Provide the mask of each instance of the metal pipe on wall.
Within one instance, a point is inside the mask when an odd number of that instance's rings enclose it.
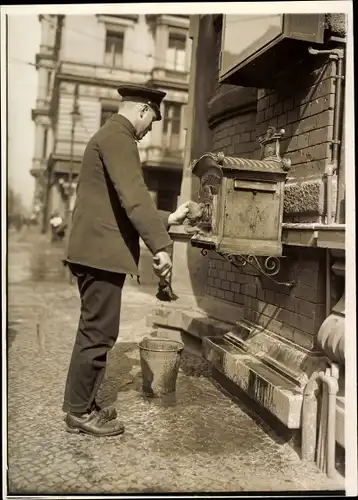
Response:
[[[335,476],[335,451],[336,403],[336,398],[339,387],[338,384],[337,375],[334,371],[335,367],[331,367],[331,375],[326,375],[323,371],[314,373],[304,389],[302,415],[302,459],[306,461],[315,462],[315,454],[317,430],[317,401],[315,393],[318,389],[318,381],[326,385],[328,390],[327,429],[327,449],[326,462],[327,476],[331,478]]]
[[[334,104],[332,142],[332,149],[331,162],[327,166],[325,171],[327,178],[327,191],[326,210],[327,224],[332,224],[332,176],[338,171],[339,153],[339,147],[341,143],[340,138],[340,125],[342,106],[342,91],[343,69],[344,49],[339,48],[328,50],[319,50],[309,47],[308,52],[313,55],[329,54],[329,59],[333,61],[335,69],[334,71],[333,78],[335,81],[335,87],[333,92],[334,96]]]
[[[335,134],[333,138],[334,142],[332,146],[336,148],[334,150],[336,156],[337,168],[337,198],[335,214],[335,222],[338,223],[338,212],[339,214],[338,205],[339,201],[338,192],[338,181],[340,166],[340,157],[342,141],[340,138],[342,134],[342,123],[341,123],[343,111],[344,99],[342,93],[342,83],[344,78],[343,71],[343,67],[344,53],[343,48],[339,53],[337,63],[336,86],[336,99],[335,108],[336,112],[335,117],[335,125],[334,130]]]
[[[316,381],[312,379],[307,384],[303,395],[302,418],[302,438],[301,457],[303,461],[314,462],[315,458],[315,454],[317,437],[317,399],[314,393]]]
[[[339,166],[339,147],[341,143],[340,138],[341,131],[340,127],[342,104],[342,87],[344,50],[339,48],[328,50],[319,50],[309,47],[308,52],[313,55],[329,54],[329,59],[333,61],[334,66],[333,78],[335,82],[334,93],[334,109],[332,127],[333,125],[332,138],[332,148],[331,161],[326,165],[325,172],[327,181],[326,204],[326,225],[332,224],[333,220],[332,213],[333,191],[332,187],[333,175],[337,173]],[[328,317],[331,312],[331,274],[330,270],[331,264],[330,252],[327,247],[326,254],[326,316]],[[337,215],[337,206],[335,212]],[[337,200],[338,203],[338,195]]]
[[[326,287],[325,308],[326,317],[328,317],[331,313],[331,259],[330,250],[328,247],[325,252],[326,258],[325,269],[326,279],[325,277]]]

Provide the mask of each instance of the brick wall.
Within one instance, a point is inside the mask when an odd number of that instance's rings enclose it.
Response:
[[[213,127],[213,152],[223,151],[228,156],[233,155],[251,158],[257,147],[255,126],[256,112],[252,111],[244,112],[219,123],[217,126]]]
[[[281,149],[283,153],[288,154],[292,164],[290,176],[297,180],[306,180],[319,177],[324,173],[325,166],[330,156],[333,125],[333,94],[332,67],[327,57],[311,56],[312,60],[307,72],[297,79],[295,86],[281,91],[260,90],[258,94],[256,129],[258,134],[264,133],[270,125],[285,129],[286,133]]]
[[[302,67],[295,82],[283,82],[283,88],[277,91],[257,90],[257,108],[252,105],[248,107],[243,106],[233,114],[226,113],[212,125],[212,150],[245,157],[259,157],[260,148],[256,138],[267,131],[268,126],[285,127],[286,134],[280,151],[291,159],[292,166],[286,188],[285,201],[285,217],[287,221],[305,221],[318,220],[324,214],[324,185],[323,176],[326,164],[330,157],[330,141],[332,137],[332,78],[331,67],[326,57],[312,56],[308,63]],[[295,280],[298,284],[291,288],[274,284],[268,278],[261,278],[257,272],[248,266],[239,270],[215,254],[210,253],[206,290],[207,295],[241,307],[245,319],[259,324],[271,331],[307,349],[314,348],[316,335],[325,317],[325,262],[323,250],[302,248],[284,248],[287,259],[283,259],[282,270],[275,278],[279,281]],[[225,97],[238,91],[236,86],[218,84],[218,59],[212,73],[216,79],[216,91],[213,99],[225,103]],[[220,50],[221,26],[217,23],[216,41],[217,59]]]
[[[239,306],[243,311],[243,319],[256,323],[279,335],[304,347],[310,349],[315,346],[315,337],[325,317],[324,253],[305,249],[291,250],[281,265],[282,269],[276,279],[280,281],[286,281],[297,280],[297,285],[291,288],[273,283],[267,278],[262,276],[253,268],[247,265],[244,272],[238,269],[227,261],[214,254],[210,257],[206,290],[207,294],[211,296]]]

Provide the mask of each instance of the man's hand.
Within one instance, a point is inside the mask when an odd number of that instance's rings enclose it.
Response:
[[[187,201],[178,207],[176,211],[170,214],[168,220],[168,224],[169,226],[174,225],[179,225],[183,223],[189,212],[189,207],[192,202],[191,201]]]
[[[164,251],[161,251],[156,254],[153,258],[153,269],[156,275],[160,277],[163,277],[169,279],[171,274],[172,264],[171,259],[168,253]]]

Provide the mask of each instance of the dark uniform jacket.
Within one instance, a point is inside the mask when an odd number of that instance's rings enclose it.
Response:
[[[169,212],[158,211],[144,181],[133,125],[123,116],[116,114],[111,117],[90,140],[85,150],[78,181],[75,205],[73,211],[71,229],[67,246],[66,261],[108,271],[137,275],[140,250],[139,237],[143,239],[152,254],[169,247],[172,243],[167,230]]]

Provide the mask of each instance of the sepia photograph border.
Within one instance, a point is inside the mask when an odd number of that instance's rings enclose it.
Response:
[[[86,4],[1,5],[1,40],[1,153],[2,253],[2,397],[2,410],[3,496],[7,499],[7,392],[9,388],[7,384],[7,281],[8,277],[7,214],[8,158],[8,118],[11,113],[11,105],[8,101],[8,89],[11,84],[8,79],[7,45],[8,41],[6,16],[47,14],[91,14],[99,12],[106,14],[145,13],[171,13],[202,14],[210,12],[211,14],[270,13],[318,13],[346,13],[348,22],[346,80],[345,125],[346,141],[345,154],[346,176],[346,285],[345,308],[346,333],[345,341],[346,385],[345,403],[346,407],[345,433],[346,441],[346,472],[345,479],[347,496],[357,495],[357,373],[356,310],[355,203],[355,191],[354,108],[353,11],[352,2],[343,0],[338,1],[258,2],[206,3],[202,2],[194,3]],[[75,498],[87,498],[77,494]],[[40,498],[51,498],[42,494]],[[102,498],[100,495],[92,498]]]

